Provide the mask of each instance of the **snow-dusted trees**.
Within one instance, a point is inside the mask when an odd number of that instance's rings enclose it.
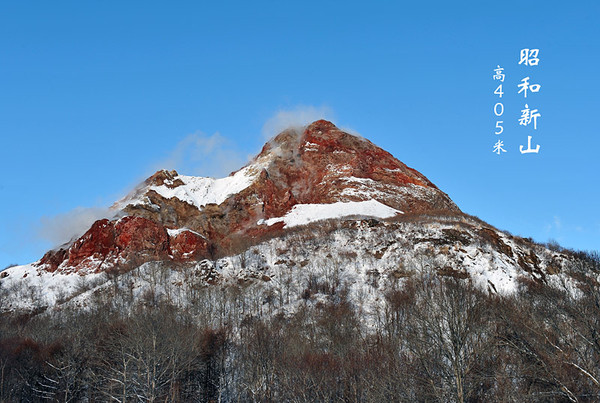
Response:
[[[0,316],[0,402],[25,401],[203,402],[258,401],[462,402],[495,401],[600,401],[600,289],[598,260],[592,256],[587,263],[570,268],[573,281],[549,286],[539,281],[525,281],[515,295],[500,297],[473,288],[468,281],[438,274],[402,275],[393,282],[380,305],[379,319],[366,321],[358,299],[333,277],[307,275],[289,288],[283,281],[281,294],[269,295],[259,282],[226,287],[189,287],[191,304],[185,309],[170,303],[180,296],[166,294],[162,288],[169,281],[160,271],[129,274],[146,276],[159,298],[152,298],[125,312],[122,302],[105,301],[89,309]],[[276,311],[288,293],[299,298],[294,310],[282,313]],[[115,276],[116,292],[127,292],[128,278]]]

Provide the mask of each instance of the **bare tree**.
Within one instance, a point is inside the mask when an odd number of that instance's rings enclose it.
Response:
[[[470,400],[476,395],[480,379],[480,365],[483,354],[489,342],[489,335],[485,332],[487,298],[472,286],[454,278],[441,278],[437,276],[424,277],[418,285],[414,312],[407,319],[409,341],[407,347],[415,360],[417,371],[416,375],[428,400],[464,402]]]

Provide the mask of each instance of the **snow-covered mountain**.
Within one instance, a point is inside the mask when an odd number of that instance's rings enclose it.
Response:
[[[285,284],[287,298],[278,305],[280,309],[291,309],[302,297],[318,298],[326,288],[311,290],[306,284],[325,284],[346,289],[373,314],[386,291],[404,278],[418,272],[469,279],[490,292],[511,293],[526,279],[546,283],[572,281],[561,272],[573,258],[500,231],[477,219],[462,213],[449,197],[424,176],[365,139],[342,131],[329,122],[319,120],[302,129],[288,129],[272,139],[249,164],[225,178],[217,179],[187,176],[164,170],[157,172],[126,197],[114,204],[115,218],[99,220],[82,236],[70,244],[48,252],[38,262],[5,270],[1,275],[0,288],[13,295],[4,305],[4,309],[52,307],[64,304],[87,306],[90,295],[103,293],[115,282],[126,283],[132,295],[142,295],[151,285],[143,276],[132,278],[133,274],[162,269],[160,293],[183,305],[194,287],[251,284],[266,292],[281,292]]]

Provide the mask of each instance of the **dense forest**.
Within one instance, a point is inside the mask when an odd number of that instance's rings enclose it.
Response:
[[[284,313],[269,310],[270,296],[259,296],[260,306],[248,307],[245,298],[251,287],[202,287],[187,309],[176,308],[167,300],[147,293],[132,310],[124,310],[119,300],[128,294],[116,286],[112,295],[96,301],[89,309],[3,314],[0,325],[0,401],[5,402],[193,402],[274,401],[431,402],[525,402],[600,401],[600,259],[597,253],[580,253],[568,273],[579,281],[577,289],[567,285],[554,287],[523,278],[516,294],[504,297],[472,286],[468,280],[437,274],[411,275],[386,292],[384,308],[374,323],[366,326],[361,319],[361,308],[347,297],[343,284],[307,282],[295,311]],[[314,295],[327,296],[314,303]],[[0,291],[0,302],[7,296]]]

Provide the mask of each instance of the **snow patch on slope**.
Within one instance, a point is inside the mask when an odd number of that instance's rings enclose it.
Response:
[[[168,199],[174,197],[200,208],[213,203],[218,205],[225,201],[228,197],[242,191],[252,184],[258,175],[257,170],[247,167],[226,178],[217,179],[182,175],[178,175],[175,179],[179,179],[185,184],[174,188],[168,187],[164,185],[150,187],[150,189],[155,191],[162,196]]]
[[[186,228],[180,228],[176,229],[167,229],[168,236],[172,238],[177,236],[183,232],[189,232],[197,235],[203,237],[201,238],[206,238],[206,237],[199,233],[190,229]]]
[[[284,222],[284,227],[291,227],[308,224],[315,221],[352,216],[364,216],[380,218],[387,218],[404,213],[374,200],[356,202],[339,202],[328,204],[300,204],[296,205],[283,217],[278,217],[265,220],[258,220],[258,225],[265,224],[269,226],[279,222]]]

